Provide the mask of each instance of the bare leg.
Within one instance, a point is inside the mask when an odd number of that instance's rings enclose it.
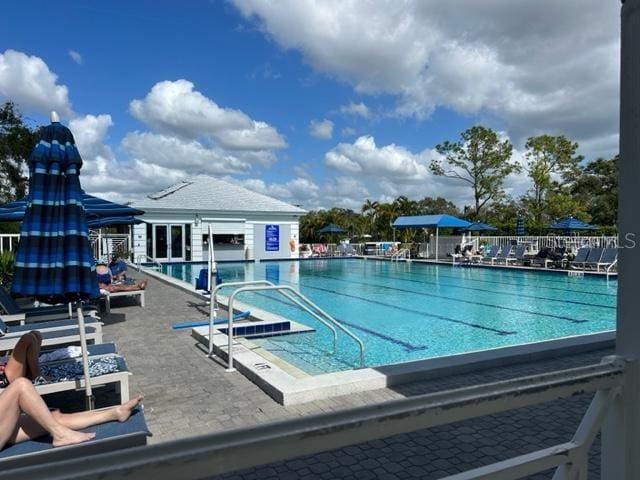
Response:
[[[149,281],[145,280],[135,285],[117,285],[111,284],[100,287],[110,292],[134,291],[144,290],[148,282]]]
[[[5,444],[18,442],[41,436],[46,432],[53,436],[53,447],[79,443],[93,439],[96,434],[90,433],[76,432],[59,423],[51,413],[42,399],[28,379],[21,377],[12,382],[0,395],[0,409],[3,413],[0,417],[0,447],[4,447]],[[34,421],[24,420],[21,412],[26,414]]]
[[[5,373],[10,383],[21,377],[25,377],[31,380],[35,379],[40,373],[38,359],[40,351],[40,346],[42,338],[38,331],[32,331],[23,335],[17,343],[5,367]]]
[[[58,411],[53,411],[54,418],[63,425],[71,429],[76,430],[111,421],[116,421],[125,422],[130,416],[132,411],[143,399],[143,395],[139,395],[126,402],[117,406],[99,410],[77,412],[77,413],[66,414]]]

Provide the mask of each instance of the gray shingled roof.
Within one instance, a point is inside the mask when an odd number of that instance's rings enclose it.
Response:
[[[262,194],[256,193],[237,185],[211,177],[200,177],[189,181],[184,181],[148,196],[144,199],[133,203],[134,207],[144,210],[159,209],[213,211],[251,211],[304,214],[306,210]]]

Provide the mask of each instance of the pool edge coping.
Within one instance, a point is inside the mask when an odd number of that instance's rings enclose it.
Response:
[[[593,334],[576,336],[512,346],[376,367],[330,373],[300,378],[295,378],[283,370],[279,366],[254,352],[244,344],[234,341],[234,367],[279,403],[283,405],[292,405],[360,392],[380,389],[422,380],[436,379],[444,376],[468,373],[486,369],[562,357],[584,352],[609,348],[615,346],[615,331],[608,331]],[[218,331],[214,337],[214,346],[215,354],[227,361],[228,336]],[[204,341],[207,337],[203,334],[206,327],[192,329],[192,337]]]

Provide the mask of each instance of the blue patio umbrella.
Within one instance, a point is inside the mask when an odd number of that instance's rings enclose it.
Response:
[[[568,234],[574,231],[589,230],[594,230],[598,228],[593,225],[588,224],[580,220],[573,217],[574,216],[570,216],[563,219],[557,221],[551,224],[548,228],[551,229],[564,230]]]
[[[321,234],[327,233],[332,234],[346,233],[346,230],[334,224],[329,224],[317,231]]]
[[[497,231],[499,229],[495,227],[481,222],[475,222],[464,228],[463,227],[463,231],[474,232]]]
[[[67,302],[76,303],[82,351],[88,405],[92,406],[92,391],[90,382],[82,302],[98,296],[99,292],[94,262],[88,239],[88,229],[83,206],[83,195],[79,178],[82,161],[71,132],[57,121],[40,130],[37,143],[29,157],[29,189],[30,193],[20,231],[20,239],[16,253],[12,293],[36,297],[50,303]]]
[[[145,212],[126,205],[122,205],[99,197],[83,193],[82,198],[87,220],[90,227],[93,227],[92,222],[96,222],[105,225],[100,219],[107,217],[109,218],[122,217],[131,217],[143,215]],[[21,221],[24,217],[28,201],[29,201],[29,194],[26,197],[0,206],[0,221]],[[115,224],[122,224],[123,222],[118,222]],[[128,223],[134,222],[124,222]]]
[[[515,235],[520,236],[526,235],[525,234],[525,226],[524,219],[525,218],[520,215],[518,215],[516,221],[515,231]]]

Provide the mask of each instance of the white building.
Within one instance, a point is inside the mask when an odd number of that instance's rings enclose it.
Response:
[[[132,242],[135,260],[145,255],[162,262],[199,261],[208,259],[208,225],[212,226],[216,260],[242,260],[298,258],[299,217],[305,213],[303,209],[224,181],[209,177],[200,177],[191,181],[184,181],[159,192],[147,196],[144,200],[136,202],[131,206],[145,211],[141,219],[145,222],[134,226]]]

